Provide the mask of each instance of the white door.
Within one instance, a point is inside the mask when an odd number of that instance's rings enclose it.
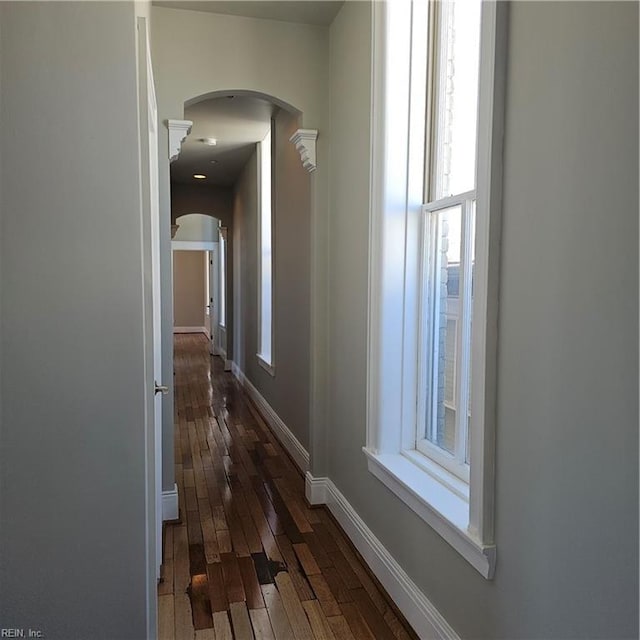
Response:
[[[209,318],[210,325],[209,329],[210,343],[210,354],[213,355],[217,354],[218,334],[218,263],[219,259],[218,254],[218,244],[214,244],[214,249],[208,252],[209,270],[209,276],[208,280],[209,284],[208,298]]]
[[[143,198],[144,214],[149,217],[147,221],[143,220],[144,236],[150,246],[145,253],[145,259],[151,263],[145,268],[146,274],[151,271],[152,323],[153,379],[156,385],[148,391],[153,394],[154,415],[147,418],[153,425],[152,433],[153,465],[155,514],[154,523],[156,578],[160,578],[160,567],[162,560],[162,395],[169,390],[161,386],[161,304],[158,166],[158,153],[157,108],[148,40],[147,21],[141,17],[138,21],[138,45],[142,122],[146,129],[147,136],[141,131],[143,164],[146,159],[146,171],[143,170]]]

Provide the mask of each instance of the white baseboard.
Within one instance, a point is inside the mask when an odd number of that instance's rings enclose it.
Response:
[[[305,476],[305,494],[308,502],[312,505],[322,505],[327,504],[327,487],[329,482],[332,482],[326,477],[315,477],[308,471]]]
[[[305,477],[306,497],[311,504],[325,504],[344,530],[377,578],[420,638],[443,640],[461,640],[458,635],[436,608],[377,538],[329,478],[314,478],[309,471]]]
[[[231,370],[233,374],[237,379],[258,408],[261,414],[279,441],[292,458],[303,474],[307,472],[309,468],[309,454],[307,451],[264,398],[247,378],[235,362],[231,362]]]
[[[183,334],[184,333],[203,333],[208,336],[209,334],[207,327],[203,326],[174,326],[173,333]]]
[[[173,490],[162,492],[162,513],[163,521],[171,521],[179,519],[179,506],[178,489],[175,483]]]
[[[227,359],[227,355],[225,350],[220,347],[217,347],[217,355],[222,359],[224,364],[223,369],[226,372],[232,371],[234,363],[230,360]]]

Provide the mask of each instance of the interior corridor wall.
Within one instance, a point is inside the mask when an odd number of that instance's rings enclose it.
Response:
[[[2,627],[40,630],[49,639],[117,638],[135,640],[149,636],[155,618],[155,596],[147,602],[145,459],[145,370],[142,242],[141,233],[136,45],[136,14],[133,2],[19,2],[0,2],[0,84],[3,88],[0,106],[2,304],[0,334],[4,368],[2,372],[2,429],[0,447],[0,594]]]
[[[212,216],[220,220],[224,226],[232,225],[233,207],[233,191],[232,187],[215,186],[200,184],[186,184],[173,182],[171,186],[171,219],[174,224],[177,218],[184,215],[197,213]]]
[[[496,518],[497,566],[494,581],[487,581],[368,471],[362,449],[366,439],[367,270],[370,128],[371,11],[369,3],[347,2],[331,26],[330,281],[330,406],[331,479],[399,563],[463,638],[629,638],[638,636],[638,8],[636,3],[510,2],[508,73],[507,77],[503,228],[499,330]]]
[[[309,447],[308,419],[309,409],[309,364],[310,342],[309,332],[310,294],[309,290],[310,248],[310,183],[308,174],[301,164],[299,155],[288,139],[298,127],[296,117],[281,110],[276,116],[274,129],[275,151],[273,158],[274,185],[273,230],[273,353],[275,372],[273,376],[258,364],[258,256],[258,167],[256,153],[251,157],[236,185],[234,204],[234,251],[237,261],[234,271],[236,275],[234,306],[236,310],[235,332],[237,343],[235,362],[305,448]]]
[[[173,243],[178,242],[218,242],[219,238],[218,225],[219,227],[219,220],[213,216],[201,214],[187,214],[178,217],[175,222],[177,228],[172,240]]]
[[[205,251],[181,250],[174,250],[173,254],[174,314],[174,326],[184,328],[200,328],[206,326],[205,317],[205,302],[206,298],[205,287],[205,271],[208,267]]]
[[[320,247],[311,249],[311,287],[320,292],[326,291],[327,160],[329,135],[328,106],[328,29],[324,27],[153,6],[152,11],[152,51],[158,102],[159,120],[163,123],[169,118],[183,118],[185,101],[216,91],[252,91],[275,97],[299,110],[302,115],[299,126],[319,129],[317,148],[318,166],[312,177],[311,200],[312,204],[311,227]],[[163,257],[163,300],[171,300],[169,169],[167,159],[168,139],[166,127],[160,126],[160,173]],[[316,352],[313,359],[312,398],[318,408],[312,415],[321,415],[325,405],[321,397],[327,349],[323,342],[326,322],[318,322],[312,308],[312,328]],[[173,472],[173,397],[165,399],[163,438],[167,446],[163,454],[167,473]],[[172,317],[165,304],[163,322],[163,357],[165,367],[170,367],[172,356]],[[173,479],[166,474],[163,479],[164,488],[173,488]],[[320,314],[325,312],[326,304],[318,305]]]

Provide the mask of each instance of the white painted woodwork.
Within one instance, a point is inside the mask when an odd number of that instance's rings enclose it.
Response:
[[[291,136],[290,141],[294,144],[300,155],[303,166],[310,173],[316,170],[316,142],[318,134],[318,130],[314,129],[299,129]]]
[[[193,121],[185,120],[167,119],[167,125],[169,132],[169,139],[168,137],[169,147],[168,151],[169,155],[169,162],[174,161],[179,156],[182,143],[190,132],[193,124]]]
[[[331,480],[325,477],[315,477],[308,471],[305,477],[305,491],[307,499],[312,505],[325,504],[336,519],[369,567],[420,638],[431,638],[441,640],[459,640],[459,636],[436,607],[419,588],[371,530]]]

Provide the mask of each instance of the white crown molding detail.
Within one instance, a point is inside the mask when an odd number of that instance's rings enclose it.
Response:
[[[248,379],[244,373],[236,363],[232,361],[231,366],[231,370],[257,409],[257,411],[262,417],[285,450],[287,451],[295,463],[304,474],[309,470],[309,453],[302,445],[282,420],[259,392]]]
[[[414,582],[374,534],[331,480],[325,477],[313,477],[308,471],[305,478],[306,497],[310,504],[325,504],[331,512],[372,571],[420,638],[439,640],[460,640],[459,636],[433,604]]]
[[[169,161],[172,162],[177,158],[180,152],[182,143],[190,132],[193,124],[193,122],[188,120],[180,120],[170,119],[166,121],[169,132]]]
[[[179,519],[179,499],[177,486],[174,482],[174,487],[171,491],[162,491],[162,515],[163,521],[174,521]]]
[[[295,146],[301,157],[303,167],[310,173],[316,170],[316,142],[318,134],[318,130],[314,129],[298,129],[289,139]]]

